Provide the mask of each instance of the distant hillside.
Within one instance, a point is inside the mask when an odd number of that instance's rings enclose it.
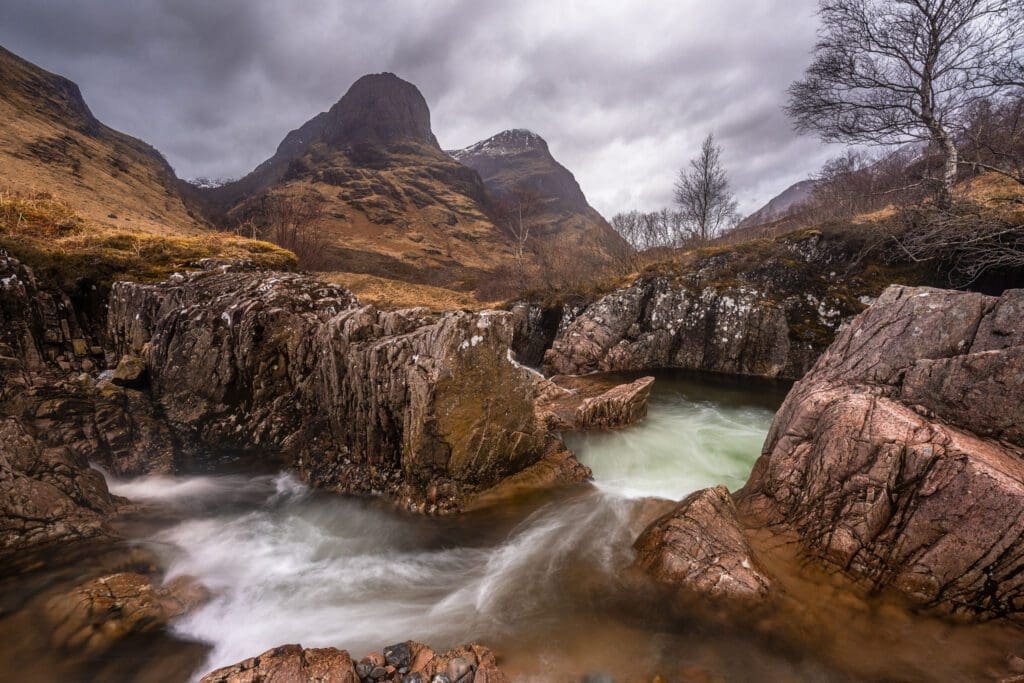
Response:
[[[790,186],[759,209],[745,218],[738,224],[737,229],[749,228],[773,222],[786,217],[811,197],[815,184],[815,180],[807,179],[798,182]]]
[[[83,218],[107,223],[118,227],[153,232],[197,232],[209,226],[180,190],[180,182],[167,162],[156,150],[139,140],[107,127],[95,118],[84,101],[78,86],[63,77],[47,72],[0,47],[0,189],[30,195],[44,192],[64,202]]]
[[[534,233],[533,251],[558,253],[563,249],[571,249],[576,256],[593,263],[607,263],[630,248],[601,215],[590,206],[574,176],[551,155],[546,140],[526,129],[507,130],[460,150],[448,151],[453,158],[479,172],[492,196],[500,202],[509,199],[518,191],[526,190],[535,196],[540,205],[535,218],[537,225]]]
[[[468,291],[488,287],[492,297],[500,290],[550,280],[552,263],[565,264],[568,252],[582,277],[610,263],[625,246],[600,215],[590,207],[571,173],[551,157],[545,142],[533,134],[507,133],[458,153],[459,161],[441,149],[432,131],[428,104],[415,86],[388,72],[360,77],[336,104],[285,136],[274,155],[241,179],[221,186],[194,186],[178,179],[165,159],[149,145],[105,126],[92,115],[75,83],[43,70],[0,48],[0,192],[10,193],[9,208],[31,200],[50,201],[43,212],[66,211],[81,223],[61,238],[83,240],[87,234],[150,233],[161,236],[200,235],[215,227],[253,238],[270,240],[298,253],[302,267]],[[524,262],[500,212],[508,188],[525,185],[537,193],[539,208]],[[495,155],[495,142],[503,141],[508,155]]]

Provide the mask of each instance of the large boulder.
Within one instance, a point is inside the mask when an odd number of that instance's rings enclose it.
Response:
[[[690,495],[671,511],[654,522],[643,532],[634,545],[637,553],[635,564],[660,584],[671,587],[681,600],[704,598],[737,604],[761,603],[769,597],[772,580],[756,559],[737,517],[735,505],[727,489],[721,486],[702,490]]]
[[[422,309],[387,311],[360,305],[348,291],[301,274],[215,270],[178,275],[162,284],[116,283],[110,302],[109,334],[118,355],[133,354],[145,361],[151,394],[180,440],[215,449],[250,450],[285,456],[312,485],[339,491],[384,494],[414,509],[443,512],[460,508],[471,496],[536,462],[549,448],[549,435],[534,417],[533,374],[514,361],[510,352],[511,318],[505,311],[453,312],[435,316]]]
[[[347,651],[332,648],[307,648],[294,644],[281,646],[267,651],[258,656],[208,673],[201,679],[201,683],[305,683],[312,681],[323,683],[359,683],[365,681],[404,683],[502,683],[507,680],[497,666],[493,653],[487,648],[473,644],[438,653],[424,645],[411,641],[386,647],[382,652],[372,653],[355,663]]]
[[[740,509],[754,521],[795,530],[805,549],[876,589],[895,588],[923,607],[979,619],[1007,617],[1024,622],[1024,453],[1020,427],[1024,419],[1024,338],[1024,290],[1010,290],[998,298],[943,290],[893,286],[845,329],[804,379],[795,385],[775,418],[763,451],[747,485],[737,495]]]

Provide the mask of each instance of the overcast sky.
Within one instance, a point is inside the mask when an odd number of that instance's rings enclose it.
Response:
[[[718,136],[742,211],[748,212],[815,169],[832,153],[812,137],[796,137],[780,108],[787,85],[803,73],[814,41],[816,0],[666,0],[662,1],[466,0],[216,0],[4,0],[0,5],[0,44],[35,63],[78,82],[93,113],[105,123],[150,142],[166,156],[181,177],[238,177],[271,155],[284,135],[338,100],[356,78],[370,72],[391,71],[419,86],[431,109],[433,130],[445,148],[463,147],[509,127],[528,128],[544,136],[556,158],[573,171],[592,204],[607,216],[628,208],[654,209],[670,203],[675,174],[710,130]]]

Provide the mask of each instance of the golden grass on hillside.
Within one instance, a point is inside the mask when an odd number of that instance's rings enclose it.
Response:
[[[424,307],[436,312],[455,309],[477,310],[497,307],[499,302],[478,300],[471,292],[458,291],[436,286],[417,284],[366,274],[339,272],[322,272],[317,274],[321,279],[345,287],[354,293],[362,303],[372,304],[382,309],[397,309],[417,307]]]
[[[69,207],[44,193],[30,196],[0,191],[0,247],[34,269],[38,274],[62,284],[72,283],[82,277],[101,283],[121,279],[160,280],[191,262],[204,258],[245,258],[275,269],[294,269],[297,264],[294,254],[269,243],[244,238],[228,233],[212,232],[193,235],[162,235],[116,227],[83,219]]]

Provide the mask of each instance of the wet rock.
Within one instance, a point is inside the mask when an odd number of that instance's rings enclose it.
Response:
[[[80,372],[84,362],[89,349],[88,336],[79,323],[74,307],[67,295],[57,290],[49,291],[40,286],[32,270],[0,250],[0,361],[5,371],[0,373],[0,402],[16,388],[23,388],[45,374]]]
[[[136,389],[144,387],[147,379],[146,374],[146,367],[144,361],[140,358],[131,354],[126,354],[121,358],[116,367],[110,380],[112,384],[119,386]]]
[[[102,382],[95,385],[86,377],[86,381],[53,381],[34,388],[22,398],[22,411],[30,416],[27,420],[41,440],[47,445],[68,447],[84,462],[94,462],[115,475],[130,476],[154,472],[171,473],[180,455],[175,439],[156,406],[147,393]]]
[[[320,683],[361,683],[348,652],[331,648],[313,648],[305,649],[295,643],[271,649],[256,657],[245,660],[232,666],[222,668],[207,674],[201,679],[201,683],[307,683],[314,680]]]
[[[562,317],[562,307],[547,307],[520,301],[511,307],[513,330],[512,348],[518,361],[530,367],[541,367],[544,355],[556,336]]]
[[[54,646],[70,650],[80,650],[94,655],[105,651],[126,637],[147,633],[164,627],[171,620],[205,601],[208,595],[201,585],[186,577],[181,577],[164,586],[155,586],[151,578],[137,573],[119,573],[98,578],[71,591],[51,598],[46,604],[46,617],[54,626],[52,639]]]
[[[650,392],[654,381],[654,377],[644,377],[632,382],[607,388],[607,381],[601,378],[557,376],[549,379],[538,378],[537,383],[536,411],[539,419],[551,430],[567,431],[571,430],[614,429],[628,426],[646,417]]]
[[[397,669],[407,668],[411,665],[412,655],[411,649],[408,643],[399,643],[384,648],[383,653],[386,664],[393,666]]]
[[[560,441],[553,441],[544,456],[535,463],[506,478],[494,486],[472,496],[463,507],[465,511],[480,509],[504,503],[540,491],[548,490],[580,484],[589,481],[592,477],[592,470],[578,460]]]
[[[488,649],[478,645],[468,645],[442,653],[436,653],[427,646],[409,641],[400,655],[408,654],[411,670],[405,673],[398,671],[392,663],[385,666],[371,665],[369,656],[356,665],[347,652],[332,648],[318,649],[304,649],[299,645],[287,645],[272,649],[258,656],[212,672],[201,678],[202,683],[295,683],[313,681],[324,683],[359,683],[363,680],[373,680],[408,683],[423,683],[427,681],[448,681],[452,683],[503,683],[507,680],[497,667],[493,654]],[[367,671],[367,665],[373,666]]]
[[[426,501],[431,488],[445,492],[429,504],[438,512],[458,509],[465,499],[536,462],[548,449],[548,436],[533,416],[532,373],[510,360],[510,318],[506,312],[456,312],[435,316],[421,309],[386,311],[359,305],[348,291],[301,274],[211,271],[185,274],[161,284],[116,283],[110,302],[109,333],[119,354],[137,354],[146,361],[152,394],[178,439],[213,447],[284,455],[313,486],[355,493],[379,491],[396,499]]]
[[[577,410],[575,416],[575,426],[577,430],[598,429],[612,429],[631,425],[647,415],[648,398],[654,381],[654,377],[645,377],[630,383],[617,386],[595,397],[585,398]]]
[[[760,523],[786,526],[796,531],[806,550],[875,588],[896,588],[922,607],[978,619],[1003,617],[1024,621],[1024,457],[1019,438],[1024,372],[1021,355],[1024,320],[1006,313],[1020,308],[1023,291],[1008,291],[998,299],[977,294],[893,286],[847,327],[804,379],[795,385],[777,415],[749,482],[737,496],[741,509]]]
[[[111,533],[105,524],[106,516],[114,510],[116,503],[108,491],[102,475],[68,447],[46,447],[20,421],[13,418],[0,418],[0,558],[9,559],[25,549],[49,543],[107,536]]]
[[[673,587],[684,597],[695,596],[723,601],[746,603],[762,602],[768,597],[773,582],[755,557],[738,520],[735,505],[727,489],[721,486],[698,491],[684,499],[675,509],[649,526],[634,544],[637,553],[636,564],[661,584]]]

